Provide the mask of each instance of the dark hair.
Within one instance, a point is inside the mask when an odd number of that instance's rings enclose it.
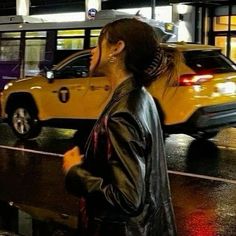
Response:
[[[100,45],[102,40],[105,37],[110,44],[114,44],[121,40],[125,42],[125,59],[124,63],[126,68],[129,72],[133,73],[136,80],[139,84],[147,86],[151,84],[159,75],[168,71],[169,64],[170,60],[163,49],[160,47],[160,43],[154,30],[151,26],[146,23],[141,21],[134,18],[126,18],[117,20],[108,24],[103,28],[99,40]]]

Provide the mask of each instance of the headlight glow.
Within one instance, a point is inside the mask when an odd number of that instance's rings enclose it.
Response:
[[[4,87],[4,90],[10,89],[8,88],[10,87],[14,84],[10,82],[11,83],[7,83]]]

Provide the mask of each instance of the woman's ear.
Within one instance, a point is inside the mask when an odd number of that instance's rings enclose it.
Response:
[[[125,46],[125,42],[121,40],[119,40],[114,46],[113,51],[112,49],[113,53],[112,52],[113,56],[117,56],[119,54],[124,50]]]

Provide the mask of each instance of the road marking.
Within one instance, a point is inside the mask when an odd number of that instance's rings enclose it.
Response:
[[[29,149],[22,148],[16,147],[12,147],[8,146],[0,145],[0,148],[2,148],[11,150],[22,151],[26,152],[39,154],[53,156],[59,157],[63,157],[63,154],[60,154],[48,152],[40,151]]]
[[[216,177],[209,176],[205,175],[194,174],[185,172],[176,171],[168,170],[169,175],[170,174],[173,174],[178,175],[191,177],[203,179],[209,180],[218,181],[226,183],[236,184],[236,180],[232,180]],[[54,153],[48,152],[40,151],[29,149],[22,148],[16,147],[12,147],[8,146],[0,145],[0,149],[1,148],[12,150],[21,151],[32,153],[36,153],[37,154],[53,156],[58,157],[62,157],[65,155],[61,154]]]
[[[236,150],[236,147],[231,146],[227,146],[217,145],[217,147],[222,149],[233,150],[233,151]]]
[[[236,180],[232,180],[221,178],[209,176],[203,175],[195,174],[184,172],[176,171],[168,170],[168,173],[172,174],[185,176],[198,178],[210,180],[223,182],[227,183],[236,184]]]

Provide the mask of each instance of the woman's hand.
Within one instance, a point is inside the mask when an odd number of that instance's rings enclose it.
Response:
[[[76,165],[81,163],[83,158],[83,155],[80,154],[80,150],[77,146],[73,148],[65,153],[63,159],[63,170],[65,174],[67,173],[72,166]]]

